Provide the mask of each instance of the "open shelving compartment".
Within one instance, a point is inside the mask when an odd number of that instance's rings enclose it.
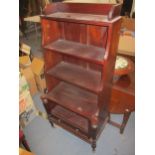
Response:
[[[103,4],[65,3],[52,3],[54,4],[47,5],[44,11],[44,15],[41,16],[42,32],[42,44],[44,49],[45,71],[45,75],[47,86],[47,94],[42,95],[42,100],[48,114],[50,123],[55,123],[84,140],[91,144],[94,150],[96,146],[96,141],[103,129],[108,119],[108,103],[110,99],[110,92],[111,90],[110,81],[112,81],[112,75],[114,67],[115,54],[118,42],[118,31],[120,27],[121,18],[119,17],[120,5]],[[115,41],[112,46],[112,41]],[[110,50],[111,54],[108,54]]]

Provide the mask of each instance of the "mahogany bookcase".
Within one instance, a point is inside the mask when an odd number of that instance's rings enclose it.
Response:
[[[72,3],[58,3],[54,3],[47,5],[41,18],[42,32],[42,45],[44,49],[45,75],[47,86],[47,92],[41,97],[47,112],[49,120],[51,124],[55,123],[70,132],[89,143],[92,145],[94,151],[96,147],[96,142],[104,127],[108,120],[108,107],[110,100],[113,75],[117,50],[118,46],[120,28],[121,24],[121,17],[119,16],[122,5],[102,4]]]

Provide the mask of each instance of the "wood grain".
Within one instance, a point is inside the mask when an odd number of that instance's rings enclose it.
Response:
[[[94,71],[89,69],[85,69],[76,65],[69,63],[65,62],[61,62],[53,68],[47,72],[50,75],[59,79],[78,86],[84,89],[86,89],[92,92],[99,93],[102,89],[101,84],[100,86],[101,76],[100,72]]]

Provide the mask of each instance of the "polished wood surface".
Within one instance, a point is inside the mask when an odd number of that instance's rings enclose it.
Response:
[[[97,93],[99,93],[102,89],[100,82],[101,80],[101,73],[98,71],[93,70],[89,69],[87,69],[87,70],[74,64],[73,64],[66,62],[62,62],[58,64],[50,70],[47,73],[59,79],[67,82],[73,84],[90,91]],[[89,78],[90,77],[92,78]]]
[[[44,94],[41,98],[48,114],[48,118],[53,126],[53,122],[91,144],[94,151],[96,145],[96,141],[107,123],[108,117],[108,104],[110,103],[110,99],[112,87],[112,81],[118,44],[120,27],[121,27],[121,18],[119,15],[121,5],[103,4],[86,4],[56,3],[52,3],[45,8],[43,17],[41,15],[42,35],[42,45],[44,49],[45,71],[45,75],[47,86],[47,94]],[[95,16],[96,22],[94,19]]]
[[[109,20],[110,19],[114,18],[120,15],[121,7],[121,5],[105,4],[99,4],[83,3],[51,3],[53,4],[46,5],[44,10],[43,11],[44,14],[47,15],[52,14],[50,13],[61,12],[74,13],[78,13],[93,14],[91,13],[98,15],[105,15],[109,16]]]
[[[79,58],[89,61],[93,62],[91,61],[93,61],[97,63],[102,63],[104,58],[104,53],[105,53],[103,48],[96,47],[91,45],[87,46],[86,46],[83,44],[71,41],[65,40],[58,40],[56,41],[51,43],[45,46],[46,49],[56,52],[66,55],[76,57],[74,58]]]
[[[74,112],[90,119],[98,112],[97,101],[97,97],[95,94],[85,91],[82,89],[66,83],[62,82],[61,83],[54,88],[54,89],[44,96],[46,98],[51,101],[55,102],[60,105],[69,109]]]

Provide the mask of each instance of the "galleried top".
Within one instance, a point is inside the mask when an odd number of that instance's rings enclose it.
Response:
[[[84,23],[84,22],[92,24],[101,25],[104,23],[111,23],[120,18],[120,16],[121,4],[99,4],[81,3],[54,3],[47,5],[44,10],[44,15],[42,15],[42,18],[53,19],[53,20],[62,21],[66,20],[71,22]]]

